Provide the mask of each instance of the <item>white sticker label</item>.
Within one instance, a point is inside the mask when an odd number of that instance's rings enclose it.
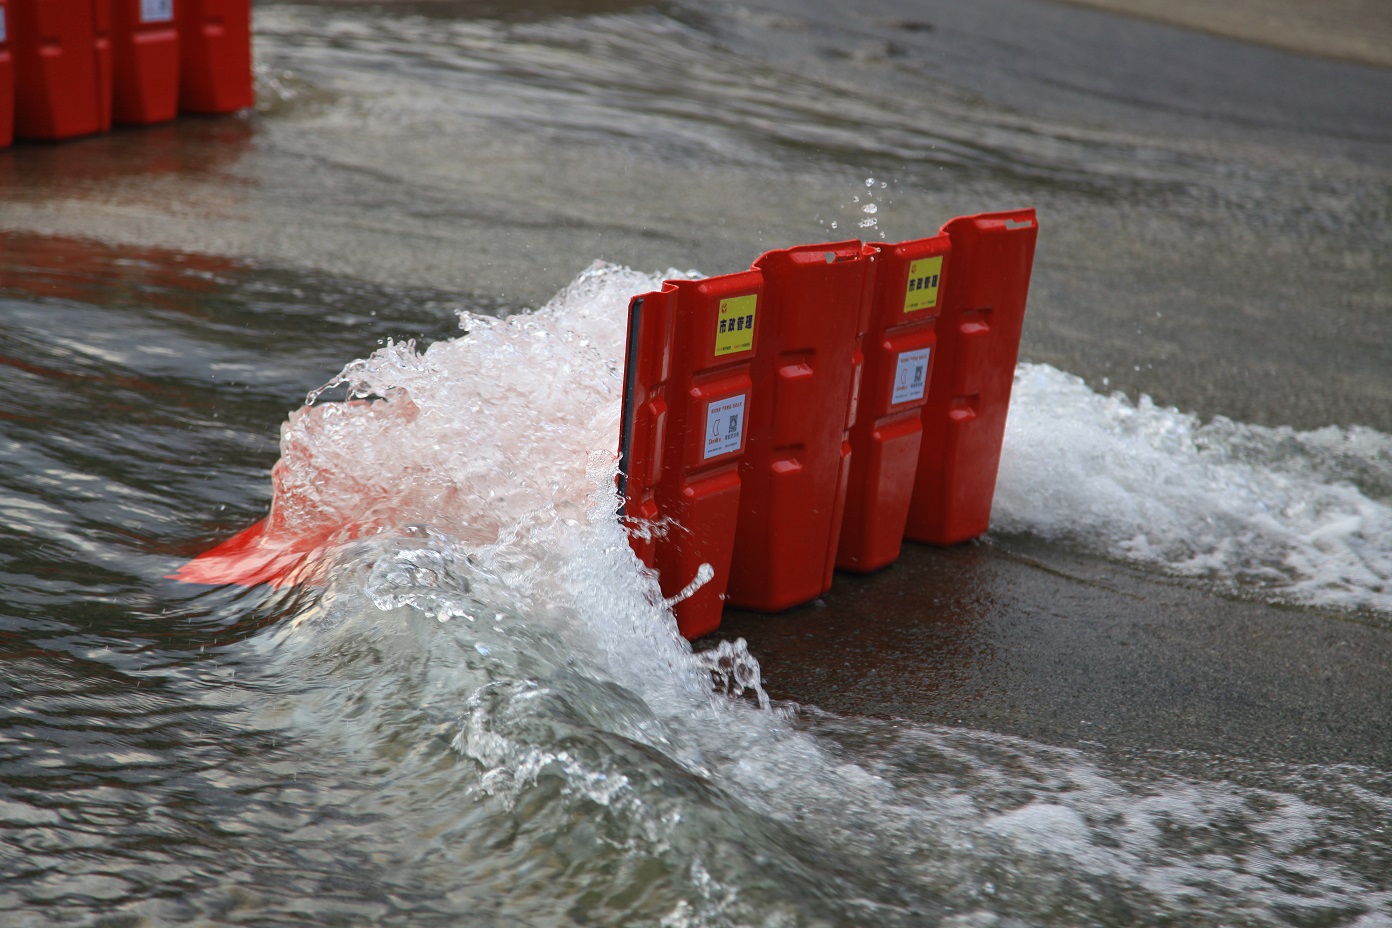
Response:
[[[917,350],[900,353],[897,362],[892,397],[892,404],[897,404],[922,399],[925,393],[931,348],[924,348]]]
[[[173,0],[141,0],[140,11],[140,18],[142,23],[168,22],[173,20]]]
[[[744,413],[746,396],[742,394],[710,403],[707,412],[703,460],[739,449],[742,443]]]

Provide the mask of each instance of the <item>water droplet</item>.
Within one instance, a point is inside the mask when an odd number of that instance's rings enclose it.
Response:
[[[666,600],[667,605],[671,606],[681,602],[694,594],[714,577],[714,568],[707,563],[702,563],[698,568],[695,576],[689,584],[675,595]]]
[[[878,210],[878,206],[874,203],[868,203],[862,207],[862,211],[867,214],[875,214]]]

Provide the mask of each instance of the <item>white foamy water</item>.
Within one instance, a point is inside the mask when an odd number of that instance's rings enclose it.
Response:
[[[783,925],[1297,924],[1392,925],[1392,893],[1385,884],[1392,787],[1384,773],[1360,768],[1265,770],[1262,787],[1106,769],[1088,755],[986,733],[765,708],[758,665],[741,643],[696,656],[680,637],[653,578],[637,565],[615,516],[613,484],[626,301],[659,279],[597,264],[543,309],[501,321],[465,315],[467,334],[424,350],[392,343],[342,373],[354,404],[320,403],[299,410],[284,428],[272,528],[296,532],[363,524],[373,529],[340,547],[313,601],[254,641],[276,691],[258,724],[290,727],[308,750],[350,760],[378,784],[354,805],[379,816],[377,869],[386,885],[447,887],[427,894],[432,916],[467,915],[482,924]],[[1337,474],[1343,454],[1370,468],[1356,480],[1378,487],[1382,436],[1363,436],[1373,453],[1349,452],[1346,441],[1195,422],[1181,414],[1095,395],[1072,378],[1049,368],[1022,366],[997,510],[1007,528],[1068,537],[1177,570],[1223,571],[1278,595],[1309,596],[1333,569],[1289,567],[1360,550],[1374,575],[1354,602],[1379,604],[1374,523],[1325,531],[1323,548],[1295,502],[1385,519],[1385,508]]]
[[[993,513],[993,527],[1071,541],[1108,555],[1157,565],[1170,572],[1213,579],[1257,595],[1290,601],[1392,613],[1392,437],[1368,428],[1328,428],[1307,432],[1247,425],[1220,418],[1207,423],[1177,410],[1093,392],[1078,378],[1045,365],[1022,364],[1017,371]]]

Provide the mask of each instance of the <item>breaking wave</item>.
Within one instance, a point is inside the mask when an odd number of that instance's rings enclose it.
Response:
[[[1156,565],[1174,573],[1211,579],[1249,594],[1299,603],[1392,612],[1392,437],[1362,426],[1301,431],[1241,424],[1222,417],[1204,423],[1193,415],[1155,405],[1147,396],[1135,403],[1122,395],[1100,396],[1076,377],[1045,365],[1021,364],[1017,371],[993,514],[993,528],[1071,541],[1112,556]]]

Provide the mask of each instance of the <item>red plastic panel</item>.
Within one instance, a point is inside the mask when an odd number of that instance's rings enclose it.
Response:
[[[891,245],[871,245],[876,281],[868,330],[864,339],[864,368],[858,408],[850,436],[852,452],[845,509],[836,564],[837,568],[865,573],[892,564],[899,556],[916,476],[921,442],[921,410],[925,403],[936,341],[935,329],[950,248],[947,234]]]
[[[6,0],[0,0],[0,148],[10,145],[13,139],[13,123],[15,99],[13,61],[9,43],[10,31],[10,18]]]
[[[114,50],[113,116],[116,123],[142,125],[163,122],[175,118],[178,108],[179,65],[179,37],[175,19],[175,0],[113,0]]]
[[[15,91],[14,133],[17,137],[54,140],[90,134],[110,129],[112,112],[111,0],[10,0],[9,8]]]
[[[654,569],[658,524],[661,518],[656,497],[657,487],[662,475],[663,453],[668,423],[669,392],[674,345],[674,324],[675,287],[669,284],[663,290],[634,297],[630,303],[626,350],[622,429],[620,439],[619,488],[632,548],[646,566]]]
[[[944,546],[982,535],[988,527],[1024,315],[1038,229],[1033,209],[956,218],[942,228],[951,239],[952,273],[943,279],[942,309],[937,329],[939,346],[923,416],[923,436],[917,476],[905,537]]]
[[[278,587],[295,585],[315,575],[314,559],[329,545],[333,533],[329,531],[298,535],[288,535],[270,530],[268,519],[262,519],[217,546],[183,565],[168,578],[190,583],[213,585],[237,584],[253,586],[265,583]]]
[[[769,252],[754,262],[765,278],[766,298],[760,311],[761,341],[753,366],[754,402],[750,415],[748,447],[740,468],[743,485],[729,591],[729,602],[742,607],[775,612],[815,599],[830,588],[841,524],[850,454],[848,437],[861,365],[860,344],[869,310],[870,261],[858,240]]]
[[[665,530],[649,542],[640,533],[633,539],[636,552],[657,570],[664,596],[677,597],[709,566],[711,578],[673,606],[680,632],[693,639],[718,628],[729,577],[741,488],[739,461],[746,447],[748,414],[752,407],[750,366],[759,329],[763,288],[760,275],[752,271],[696,281],[669,281],[661,292],[646,296],[637,321],[639,356],[629,367],[637,372],[626,398],[625,424],[632,422],[631,453],[627,455],[626,514],[665,521]],[[650,300],[656,311],[648,316]]]
[[[180,43],[179,109],[188,112],[214,114],[234,112],[254,105],[251,42],[251,0],[178,0]]]

